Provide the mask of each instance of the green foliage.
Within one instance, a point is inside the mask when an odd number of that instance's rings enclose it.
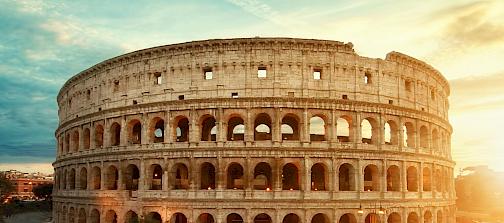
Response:
[[[40,185],[34,188],[33,187],[33,192],[36,197],[39,198],[47,199],[51,197],[53,188],[53,184],[43,184],[45,185]]]
[[[1,173],[0,174],[0,202],[2,202],[13,190],[14,192],[14,187],[12,183],[9,179],[6,178],[5,174]]]

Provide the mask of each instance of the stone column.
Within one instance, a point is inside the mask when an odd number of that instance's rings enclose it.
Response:
[[[308,143],[306,142],[310,142],[309,125],[308,116],[308,112],[306,108],[303,111],[301,119],[302,120],[300,124],[300,136],[301,142]]]
[[[197,118],[198,117],[197,113],[194,108],[192,108],[189,113],[189,117],[190,121],[189,126],[190,126],[189,133],[189,140],[187,140],[191,143],[195,143],[199,142],[201,138],[200,135],[200,127]]]
[[[101,166],[100,170],[101,168],[100,175],[101,173],[100,180],[100,190],[104,190],[106,189],[105,186],[105,174],[106,170],[105,170],[103,161],[101,161]]]
[[[245,128],[244,139],[246,142],[250,142],[254,141],[254,121],[251,113],[249,109],[247,109],[246,114],[245,121],[244,119]]]
[[[149,128],[149,122],[148,115],[144,113],[141,117],[141,142],[139,142],[143,145],[149,144],[149,132],[148,134]]]
[[[125,116],[122,116],[120,119],[121,130],[120,135],[120,142],[119,146],[125,146],[129,144],[130,143],[129,136],[129,129],[127,125],[126,118]]]
[[[167,143],[172,143],[173,141],[173,127],[172,123],[171,114],[169,110],[167,110],[165,114],[165,118],[164,125],[165,123],[164,134],[164,142]]]
[[[91,123],[91,125],[89,127],[90,140],[89,144],[89,148],[90,150],[95,149],[96,149],[96,130],[95,123]]]
[[[304,174],[299,174],[301,180],[303,180],[304,177],[304,184],[303,183],[300,185],[302,190],[305,192],[310,192],[311,190],[311,170],[310,165],[311,163],[308,157],[305,156],[303,160],[302,161],[302,165],[303,171],[299,171],[303,173]]]
[[[331,121],[328,133],[329,139],[330,142],[334,143],[338,141],[337,136],[337,119],[338,119],[336,115],[336,111],[333,109],[331,112]]]
[[[111,146],[110,137],[110,120],[106,119],[104,119],[103,130],[103,148],[109,147]]]
[[[146,167],[145,162],[146,162],[142,157],[140,160],[140,164],[139,173],[140,171],[139,181],[138,190],[141,191],[148,190],[148,188],[146,188]]]
[[[362,143],[361,124],[361,116],[360,112],[358,112],[355,114],[355,118],[353,122],[352,121],[353,141],[355,144],[359,144]]]
[[[274,108],[274,115],[272,118],[272,136],[273,142],[280,142],[282,141],[281,126],[281,118],[282,120],[281,114],[281,110],[278,108]]]
[[[126,187],[125,184],[124,174],[123,174],[125,167],[122,165],[127,165],[127,163],[122,163],[124,162],[120,159],[119,158],[117,167],[118,169],[118,178],[117,189],[123,191],[121,190],[125,190]],[[141,171],[141,169],[139,170]],[[141,176],[141,172],[140,173]]]

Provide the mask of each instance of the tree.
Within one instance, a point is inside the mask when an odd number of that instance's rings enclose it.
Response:
[[[14,187],[12,183],[9,179],[7,179],[4,173],[0,173],[0,202],[4,203],[3,202],[9,195],[14,189]]]
[[[33,187],[33,192],[36,197],[38,198],[42,198],[47,200],[47,199],[51,197],[53,188],[53,184],[42,184],[44,185],[40,185],[34,188]]]

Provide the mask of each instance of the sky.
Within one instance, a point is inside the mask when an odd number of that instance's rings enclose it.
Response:
[[[486,165],[495,170],[504,171],[504,144],[502,140],[504,121],[504,65],[504,1],[447,1],[427,0],[423,1],[323,0],[278,0],[272,1],[252,0],[122,1],[107,0],[67,1],[22,1],[0,0],[0,170],[12,168],[29,172],[38,171],[52,173],[51,163],[55,160],[55,144],[54,132],[58,124],[56,95],[66,80],[77,73],[106,59],[140,49],[156,46],[205,39],[243,37],[292,37],[322,39],[352,42],[358,55],[375,58],[384,58],[389,51],[398,51],[422,60],[434,66],[450,81],[451,89],[449,118],[454,130],[452,137],[452,155],[457,164],[457,169],[474,165]]]

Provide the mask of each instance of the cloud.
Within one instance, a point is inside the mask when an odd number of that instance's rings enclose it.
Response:
[[[504,71],[496,74],[484,76],[472,76],[456,79],[450,81],[452,92],[450,100],[451,102],[451,110],[454,112],[465,112],[483,110],[502,109],[504,112],[504,96],[502,93],[502,85],[504,82]]]

